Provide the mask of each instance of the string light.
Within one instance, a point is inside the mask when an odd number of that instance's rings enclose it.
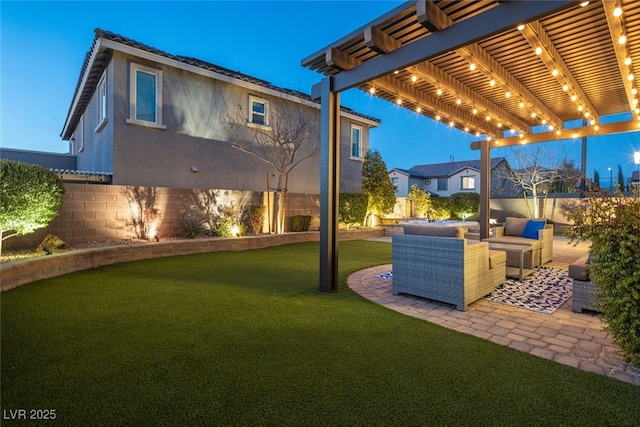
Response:
[[[470,66],[470,71],[475,71],[476,69],[476,65],[475,63],[471,63]]]
[[[418,113],[422,113],[420,112],[422,111],[420,106],[417,106],[416,108],[416,112]]]
[[[442,89],[440,88],[437,89],[437,94],[438,96],[442,95]]]
[[[540,47],[536,47],[535,52],[537,56],[538,54],[538,56],[542,54],[542,48]]]
[[[460,100],[462,99],[458,98],[456,99],[456,103],[459,107],[460,106],[462,101]]]
[[[511,93],[512,92],[508,91],[505,93],[505,97],[507,98],[510,98],[511,97]]]
[[[402,99],[398,98],[396,101],[397,105],[401,105],[402,103]]]
[[[474,107],[472,111],[473,114],[476,115],[477,115],[478,110]]]
[[[622,8],[619,6],[618,6],[614,8],[613,12],[613,16],[616,17],[620,17],[622,14]]]
[[[563,91],[567,92],[569,90],[569,86],[566,84],[564,84],[562,90],[563,88]]]
[[[623,34],[619,37],[618,42],[620,44],[625,44],[627,40],[626,35]]]
[[[629,81],[633,81],[634,80],[634,76],[631,72],[627,77],[627,78]]]
[[[494,87],[496,84],[496,82],[494,78],[491,78],[489,83],[491,87]]]
[[[628,66],[629,65],[632,63],[632,59],[630,57],[626,57],[624,61],[624,64]]]
[[[375,94],[375,89],[376,88],[372,87],[369,89],[369,93],[371,94]]]
[[[441,116],[438,114],[436,114],[435,118],[438,122],[439,121],[441,120]]]
[[[519,108],[521,108],[521,109],[525,107],[523,106],[525,106],[523,101],[520,101],[519,104]]]
[[[414,84],[417,80],[417,77],[418,76],[414,75],[411,77],[411,80]]]
[[[552,70],[552,74],[555,78],[558,74],[558,70],[557,69],[554,69]]]

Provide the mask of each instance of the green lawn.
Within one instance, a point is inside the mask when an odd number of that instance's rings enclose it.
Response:
[[[640,425],[640,387],[580,371],[396,313],[366,300],[345,287],[347,274],[358,269],[391,261],[389,243],[356,241],[340,243],[340,278],[343,290],[334,294],[318,293],[318,243],[306,243],[245,252],[213,253],[135,262],[76,273],[27,285],[2,294],[2,408],[4,418],[14,409],[55,409],[58,425],[351,425]],[[18,424],[3,418],[3,425]]]

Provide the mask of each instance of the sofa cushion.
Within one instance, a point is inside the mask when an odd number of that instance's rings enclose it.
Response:
[[[433,226],[411,225],[404,225],[404,235],[418,235],[436,237],[446,237],[463,238],[467,228],[461,227],[443,227]]]
[[[506,217],[504,224],[504,236],[514,236],[521,237],[526,226],[529,220],[528,218],[524,218]]]
[[[531,246],[534,251],[541,249],[542,241],[540,240],[535,240],[527,238],[515,236],[503,236],[499,237],[493,237],[482,240],[484,241],[494,243],[514,244]]]
[[[543,219],[541,220],[530,219],[527,223],[523,231],[522,236],[523,237],[534,239],[538,239],[538,231],[543,229],[546,225],[546,220]]]
[[[501,264],[506,264],[506,252],[497,250],[489,250],[489,268],[492,269],[496,267]]]
[[[587,264],[588,257],[584,257],[579,259],[573,263],[569,265],[568,272],[568,276],[576,280],[585,281],[589,281],[589,264]]]

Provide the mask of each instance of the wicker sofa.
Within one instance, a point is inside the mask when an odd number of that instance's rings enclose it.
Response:
[[[455,305],[458,310],[463,311],[473,302],[489,294],[506,280],[506,254],[502,251],[490,251],[486,242],[468,243],[467,239],[456,237],[437,237],[425,235],[403,235],[397,234],[392,236],[393,294],[409,294]]]
[[[572,311],[577,312],[583,312],[585,309],[593,311],[598,311],[599,299],[598,294],[600,289],[590,280],[589,273],[588,254],[569,265],[568,274],[572,280],[573,284]]]
[[[493,243],[502,243],[524,245],[528,245],[532,247],[533,262],[529,259],[525,259],[525,264],[535,267],[551,261],[553,257],[553,225],[544,223],[544,228],[534,231],[532,235],[530,231],[526,232],[527,224],[531,221],[541,221],[524,218],[507,217],[504,222],[503,226],[498,226],[493,228],[494,232],[493,236],[482,241]],[[517,258],[517,254],[509,254],[507,257],[507,265],[512,266],[518,266],[519,262]],[[537,238],[530,237],[535,235]]]

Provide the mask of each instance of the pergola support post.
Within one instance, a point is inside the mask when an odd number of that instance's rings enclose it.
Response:
[[[484,239],[489,237],[490,223],[489,225],[490,213],[491,179],[491,169],[490,146],[488,139],[481,142],[480,165],[480,240]]]
[[[325,77],[319,84],[321,104],[320,135],[320,240],[320,278],[319,291],[324,292],[338,291],[338,218],[339,196],[340,166],[340,104],[339,93],[332,91],[333,77]]]

